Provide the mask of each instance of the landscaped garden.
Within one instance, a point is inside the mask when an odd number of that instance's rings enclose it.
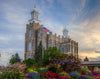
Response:
[[[16,61],[14,60],[15,61],[10,61],[11,64],[6,67],[0,66],[0,79],[100,79],[100,71],[94,72],[95,71],[91,71],[87,69],[83,66],[81,64],[81,60],[77,58],[72,55],[63,54],[60,50],[55,47],[51,47],[46,50],[44,50],[43,56],[41,50],[40,51],[41,47],[42,46],[38,47],[37,51],[36,51],[34,59],[27,59],[20,63],[19,62],[13,63]]]

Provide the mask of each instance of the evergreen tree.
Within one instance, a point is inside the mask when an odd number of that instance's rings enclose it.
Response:
[[[43,45],[42,47],[42,41],[40,41],[40,43],[36,50],[35,49],[35,53],[34,57],[37,62],[41,61],[42,55],[42,49]]]
[[[17,62],[21,62],[21,60],[17,52],[14,56],[13,54],[9,62],[9,63],[13,64]]]
[[[15,55],[15,58],[17,62],[21,62],[21,60],[17,52]]]
[[[9,62],[11,64],[13,64],[17,62],[13,54]]]

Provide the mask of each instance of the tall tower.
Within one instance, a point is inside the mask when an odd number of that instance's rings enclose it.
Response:
[[[40,42],[42,38],[43,25],[40,25],[40,22],[38,18],[39,14],[39,13],[36,9],[36,7],[34,7],[34,9],[31,13],[31,19],[30,19],[28,24],[26,26],[25,41],[25,59],[32,58],[34,58],[35,51]]]
[[[38,17],[40,13],[37,11],[35,6],[34,5],[34,9],[31,13],[31,19],[29,21],[31,24],[34,20],[37,24],[38,22],[39,24],[40,20],[38,20]]]
[[[63,35],[66,39],[68,36],[68,29],[67,31],[66,26],[63,30]]]

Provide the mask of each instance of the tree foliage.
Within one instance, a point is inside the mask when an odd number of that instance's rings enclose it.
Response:
[[[17,62],[21,62],[20,58],[17,52],[15,55],[15,58]]]
[[[11,64],[13,64],[17,62],[13,54],[12,57],[9,62]]]
[[[23,61],[24,65],[25,64],[29,67],[30,67],[34,64],[36,64],[36,61],[33,59],[30,58]]]
[[[59,48],[58,50],[57,47],[50,47],[46,50],[44,50],[43,58],[43,62],[47,64],[47,62],[52,60],[56,57],[61,55],[62,53]]]
[[[13,54],[9,62],[11,64],[13,64],[17,62],[21,62],[21,60],[17,52],[14,56]]]
[[[36,49],[34,57],[37,62],[41,61],[42,55],[42,49],[43,45],[42,47],[42,41],[40,41],[40,43],[37,49]]]

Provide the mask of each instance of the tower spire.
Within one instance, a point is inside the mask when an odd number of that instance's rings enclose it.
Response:
[[[66,27],[66,25],[63,30],[63,35],[65,38],[68,37],[68,31]]]
[[[34,5],[34,8],[36,8],[36,5]]]
[[[31,19],[28,21],[31,23],[34,21],[38,23],[40,22],[38,19],[39,13],[37,9],[36,10],[36,5],[34,5],[34,9],[31,13]]]

